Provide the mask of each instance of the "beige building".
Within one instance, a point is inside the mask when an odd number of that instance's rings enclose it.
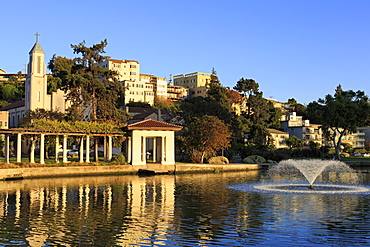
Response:
[[[47,93],[47,79],[45,59],[45,54],[37,40],[29,53],[29,62],[27,68],[27,73],[25,85],[25,99],[13,103],[0,109],[0,111],[7,111],[9,120],[8,123],[9,127],[18,127],[20,121],[28,110],[44,109],[47,110],[56,110],[64,113],[68,105],[66,101],[64,92],[59,90],[50,94]]]
[[[273,143],[274,145],[277,149],[282,148],[288,148],[287,144],[286,143],[286,139],[290,138],[289,137],[289,133],[284,132],[279,130],[273,129],[268,129],[268,130],[270,134],[273,139],[274,143]]]
[[[140,80],[140,63],[136,61],[132,60],[122,60],[110,59],[106,59],[101,65],[102,67],[107,68],[111,70],[117,71],[119,76],[118,79],[120,81],[127,81],[136,82]]]
[[[166,78],[154,76],[155,75],[140,74],[140,63],[136,61],[132,60],[125,60],[107,59],[100,65],[109,69],[114,70],[118,72],[118,80],[123,83],[126,88],[124,98],[124,104],[131,102],[145,102],[153,105],[155,96],[167,98],[167,85]]]
[[[6,111],[0,111],[0,129],[7,129],[9,128],[8,123],[9,119],[8,118],[8,112]]]
[[[188,97],[188,93],[189,89],[185,87],[181,86],[177,86],[171,83],[167,83],[167,98],[171,100],[177,102],[175,101],[180,101]]]
[[[176,86],[180,86],[185,87],[189,89],[189,97],[195,97],[199,96],[206,97],[206,94],[209,82],[210,82],[212,74],[208,73],[198,72],[193,72],[195,73],[183,74],[177,75],[173,77],[175,87]]]

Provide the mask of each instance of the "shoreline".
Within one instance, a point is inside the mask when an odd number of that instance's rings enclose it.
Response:
[[[262,170],[267,169],[272,165],[276,165],[273,163],[248,164],[242,163],[216,164],[201,164],[179,163],[172,165],[151,164],[143,165],[117,165],[95,166],[76,166],[54,167],[36,167],[14,168],[6,168],[0,169],[0,181],[40,178],[72,177],[91,176],[116,175],[152,175],[175,174],[206,173],[234,172],[239,171]],[[359,168],[370,167],[370,162],[354,161],[347,161],[346,164],[353,168]]]
[[[149,175],[172,174],[197,173],[213,173],[235,171],[243,171],[267,169],[270,164],[242,164],[237,163],[225,164],[194,164],[181,163],[173,165],[147,164],[148,165],[119,165],[97,166],[77,166],[55,167],[38,167],[16,168],[6,168],[0,169],[0,180],[16,180],[23,179],[42,178],[65,177],[90,176],[111,175]]]

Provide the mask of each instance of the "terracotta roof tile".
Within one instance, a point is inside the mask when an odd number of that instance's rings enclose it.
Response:
[[[136,123],[130,124],[127,127],[128,130],[172,130],[177,131],[182,129],[182,126],[175,125],[164,122],[151,119],[147,119]]]

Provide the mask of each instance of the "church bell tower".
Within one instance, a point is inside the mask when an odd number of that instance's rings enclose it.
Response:
[[[27,75],[25,87],[25,110],[34,110],[38,108],[42,108],[46,110],[50,108],[47,96],[47,83],[46,66],[44,60],[44,56],[45,54],[38,41],[38,35],[40,34],[36,33],[36,41],[34,45],[29,53],[29,61],[27,69]]]

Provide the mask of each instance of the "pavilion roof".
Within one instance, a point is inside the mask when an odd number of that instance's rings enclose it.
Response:
[[[182,129],[184,127],[177,125],[171,124],[164,122],[151,119],[147,119],[142,121],[130,124],[126,127],[129,130],[167,130],[178,131]]]

